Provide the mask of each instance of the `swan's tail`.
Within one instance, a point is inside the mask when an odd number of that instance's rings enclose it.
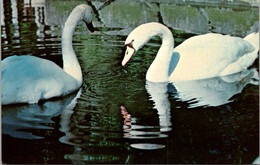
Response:
[[[255,48],[255,51],[253,51],[257,53],[259,50],[259,32],[255,33],[256,32],[252,33],[246,36],[244,39],[245,40],[252,44]]]
[[[254,65],[255,59],[256,61],[259,57],[259,32],[256,32],[252,33],[248,35],[244,38],[244,40],[250,43],[254,46],[255,50],[247,55],[247,60],[252,59],[252,63],[249,63],[251,64],[247,67],[253,66],[251,65]]]
[[[238,59],[238,60],[230,64],[222,71],[221,76],[223,76],[239,72],[244,70],[252,66],[257,58],[258,58],[259,44],[259,32],[255,33],[252,33],[246,36],[243,40],[249,42],[255,49],[253,50],[251,46],[248,45],[248,43],[246,44],[249,52],[248,52],[239,58]],[[245,51],[247,51],[246,49]]]

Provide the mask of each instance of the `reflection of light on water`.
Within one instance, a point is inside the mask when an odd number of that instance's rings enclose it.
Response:
[[[55,128],[51,125],[56,123],[51,119],[60,115],[64,109],[72,108],[71,104],[74,104],[74,101],[70,101],[75,97],[75,93],[56,100],[50,100],[42,103],[29,105],[25,104],[17,105],[7,105],[2,107],[2,130],[4,134],[7,134],[13,137],[27,139],[41,139],[45,138],[40,135],[32,135],[33,130],[51,130]]]
[[[131,117],[131,115],[127,112],[126,107],[122,105],[120,108],[121,108],[121,113],[123,116],[124,120],[124,124],[123,129],[125,133],[124,134],[124,138],[131,139],[137,139],[142,140],[163,138],[167,138],[169,136],[165,134],[163,134],[159,131],[158,130],[162,127],[158,126],[148,126],[136,125],[136,119]],[[160,149],[165,147],[166,146],[161,144],[143,143],[139,143],[135,144],[131,144],[130,146],[137,149],[149,150]]]
[[[4,19],[4,11],[3,4],[3,0],[1,0],[0,3],[0,8],[1,16],[0,14],[1,22],[1,26],[5,26]]]
[[[173,82],[172,84],[176,89],[178,93],[174,92],[175,99],[179,99],[181,101],[189,103],[189,107],[192,108],[200,106],[219,106],[231,102],[230,98],[236,94],[240,93],[247,84],[251,84],[258,85],[258,73],[256,69],[252,69],[250,70],[246,70],[242,72],[231,75],[220,77],[218,77],[207,79],[189,81]]]
[[[17,4],[16,0],[12,0],[11,2],[12,14],[12,21],[14,28],[14,37],[18,37],[20,36],[19,32],[18,19],[18,11]],[[17,42],[19,40],[15,40],[18,44],[20,42]]]
[[[108,124],[108,122],[104,121],[106,117],[104,113],[99,113],[99,111],[95,111],[95,107],[99,107],[100,105],[94,101],[95,99],[90,100],[86,95],[89,95],[85,91],[82,95],[80,91],[75,98],[71,102],[64,110],[60,116],[60,131],[65,133],[65,135],[58,139],[62,143],[67,144],[72,146],[74,150],[70,153],[64,155],[64,158],[71,161],[76,164],[81,163],[97,163],[112,162],[116,162],[120,161],[122,153],[117,154],[116,150],[117,150],[122,146],[118,143],[107,139],[116,139],[122,136],[121,132],[113,132],[109,127],[107,128],[99,124],[105,123]],[[72,110],[75,108],[77,103],[77,111]],[[87,117],[95,118],[93,120]],[[99,118],[101,115],[101,119]]]
[[[45,24],[44,20],[45,22],[44,17],[44,7],[35,7],[35,23],[36,23],[38,28],[36,33],[39,38],[40,39],[45,37],[44,28]]]
[[[64,155],[64,158],[68,160],[73,160],[74,165],[75,164],[79,164],[85,162],[91,163],[95,163],[100,162],[98,163],[109,162],[117,161],[121,158],[113,155],[101,154],[94,154],[84,153],[81,148],[77,147],[75,147],[75,150],[73,154],[68,154]]]
[[[165,145],[158,144],[144,143],[139,143],[135,144],[131,144],[130,146],[137,149],[148,150],[152,150],[165,148]]]
[[[170,126],[173,124],[171,124],[170,103],[168,97],[167,84],[169,83],[158,83],[146,82],[146,89],[149,95],[150,95],[150,101],[151,99],[154,103],[154,109],[158,111],[157,112],[159,120],[159,124],[160,125],[156,126],[136,125],[136,118],[133,118],[127,111],[125,106],[121,106],[121,114],[123,115],[124,121],[124,138],[139,140],[139,143],[129,145],[133,148],[145,150],[152,150],[165,148],[165,145],[161,144],[145,143],[141,143],[142,140],[157,139],[164,139],[168,137],[168,135],[163,133],[164,132],[168,132],[172,130]]]
[[[80,97],[82,89],[80,89],[77,94],[75,98],[72,100],[70,104],[66,106],[60,117],[61,118],[60,123],[61,126],[59,130],[60,130],[60,131],[65,133],[65,136],[63,136],[58,140],[61,142],[67,144],[73,144],[71,143],[70,143],[70,139],[73,139],[75,137],[70,131],[70,125],[71,121],[70,118],[73,113],[73,110],[77,103],[77,99]]]
[[[160,129],[160,127],[158,126],[148,126],[136,125],[136,118],[132,118],[130,114],[127,111],[125,107],[126,106],[121,106],[121,113],[123,116],[124,120],[124,124],[123,128],[125,133],[124,132],[124,136],[125,138],[134,139],[149,139],[160,138],[164,138],[169,137],[165,134],[161,134],[161,132],[156,130]]]
[[[150,96],[150,101],[151,99],[154,103],[154,109],[156,109],[159,116],[160,127],[160,131],[162,132],[166,132],[171,131],[171,130],[170,126],[172,125],[171,121],[170,104],[168,97],[168,84],[167,82],[163,83],[155,83],[146,81],[146,89]]]
[[[35,22],[38,28],[36,33],[39,38],[41,38],[45,37],[44,32],[45,18],[44,20],[45,16],[44,10],[45,8],[45,0],[25,0],[24,2],[24,6],[28,11],[32,10],[34,12],[35,18]]]
[[[24,0],[25,7],[29,6],[30,7],[41,7],[45,5],[45,0]]]
[[[121,114],[123,115],[124,121],[124,131],[131,131],[131,127],[132,123],[133,122],[133,123],[136,121],[132,121],[132,122],[131,121],[132,119],[130,114],[129,114],[124,106],[119,107],[121,108]],[[133,120],[135,119],[134,117]]]
[[[16,0],[11,0],[12,15],[12,22],[16,27],[18,23],[18,13],[17,4]]]

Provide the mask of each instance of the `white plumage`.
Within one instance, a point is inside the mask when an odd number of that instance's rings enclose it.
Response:
[[[233,74],[247,69],[255,60],[258,56],[259,44],[259,33],[253,33],[249,35],[244,39],[227,35],[218,34],[212,33],[191,37],[175,48],[174,47],[174,40],[171,31],[164,25],[157,23],[148,23],[139,26],[129,34],[125,42],[127,49],[123,60],[122,65],[126,64],[134,53],[144,45],[152,36],[159,35],[162,39],[162,44],[153,62],[149,68],[146,75],[146,80],[153,82],[177,81],[202,79]]]
[[[2,75],[1,84],[2,89],[1,93],[2,105],[18,103],[36,103],[40,100],[63,96],[73,92],[80,88],[82,84],[82,76],[81,69],[74,51],[72,45],[72,37],[76,26],[79,21],[82,20],[88,24],[91,24],[92,18],[92,9],[88,5],[82,4],[74,8],[67,20],[64,27],[63,31],[62,40],[62,44],[63,66],[64,70],[57,65],[51,61],[43,59],[33,56],[12,56],[5,59],[1,62],[1,71]]]

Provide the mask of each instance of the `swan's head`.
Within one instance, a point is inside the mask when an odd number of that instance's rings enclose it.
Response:
[[[82,5],[78,5],[77,8],[79,8],[79,11],[81,11],[81,19],[84,23],[85,22],[86,25],[91,32],[94,32],[94,27],[92,23],[93,15],[93,11],[91,7],[85,4],[80,4]]]
[[[140,49],[143,45],[149,41],[151,37],[152,37],[156,34],[158,34],[157,31],[152,28],[159,24],[158,23],[152,22],[153,23],[149,23],[143,24],[134,29],[128,36],[125,42],[125,45],[126,49],[124,58],[122,62],[122,66],[125,66],[128,61],[130,60],[134,53]]]

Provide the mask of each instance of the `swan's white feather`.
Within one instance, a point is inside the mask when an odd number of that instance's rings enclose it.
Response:
[[[128,36],[124,45],[130,45],[130,47],[136,51],[140,48],[153,36],[157,35],[162,38],[162,44],[153,62],[150,66],[147,72],[146,77],[147,80],[153,82],[179,81],[186,80],[193,80],[209,78],[220,76],[224,76],[240,72],[250,67],[258,56],[259,46],[259,33],[253,33],[244,38],[234,37],[227,35],[212,33],[205,34],[192,37],[186,40],[174,49],[174,40],[171,31],[165,26],[159,23],[152,22],[150,23],[142,24],[132,31]],[[127,59],[125,55],[124,60]],[[123,65],[126,65],[124,61]]]
[[[14,56],[6,58],[2,62],[1,70],[2,76],[1,83],[2,91],[1,95],[2,99],[2,104],[27,103],[37,103],[39,100],[62,96],[66,95],[80,88],[82,84],[82,75],[81,68],[79,64],[76,56],[72,46],[72,39],[75,28],[77,24],[80,20],[84,20],[88,25],[92,20],[92,11],[91,7],[85,4],[82,4],[75,7],[69,16],[66,22],[63,30],[62,39],[62,46],[63,66],[64,70],[54,63],[50,61],[36,57],[32,56]]]
[[[180,59],[178,64],[176,68],[170,76],[169,79],[170,81],[183,80],[188,80],[208,78],[219,76],[223,76],[239,72],[245,69],[253,63],[257,56],[258,55],[253,53],[255,49],[253,45],[246,41],[242,39],[237,37],[233,37],[225,35],[211,33],[203,35],[197,36],[190,38],[185,41],[180,45],[174,49],[174,52],[178,52],[180,55]]]
[[[2,104],[19,103],[37,103],[41,99],[48,99],[54,97],[62,96],[72,92],[79,88],[80,84],[71,76],[64,72],[62,68],[61,68],[51,61],[32,56],[12,56],[7,58],[2,61],[2,77],[1,84],[2,89],[1,93],[2,99]]]

